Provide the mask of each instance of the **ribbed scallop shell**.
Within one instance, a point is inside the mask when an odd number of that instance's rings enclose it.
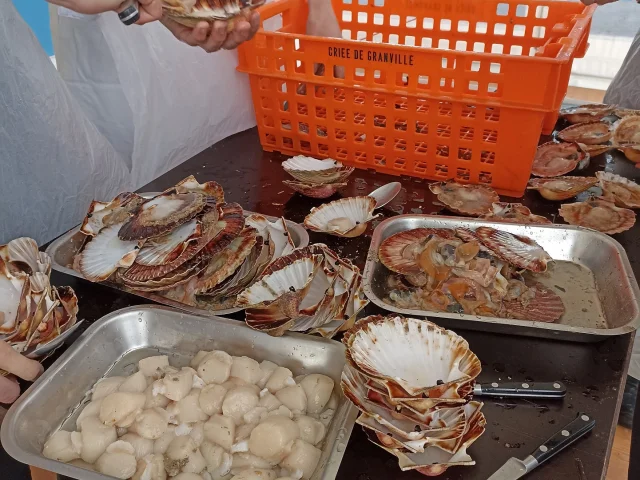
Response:
[[[23,270],[25,266],[29,268],[24,272],[29,274],[42,273],[48,276],[51,269],[51,259],[48,254],[39,251],[37,243],[33,239],[26,237],[21,237],[10,241],[9,243],[0,247],[0,256],[5,262],[14,264],[18,268]]]
[[[282,165],[286,172],[300,182],[317,185],[330,184],[334,184],[344,182],[354,171],[354,167],[345,167],[339,162],[331,159],[319,160],[313,158],[301,156],[296,156],[282,163]]]
[[[548,179],[538,178],[530,180],[527,188],[531,190],[538,190],[543,198],[553,201],[559,201],[568,199],[574,197],[580,193],[589,189],[598,183],[598,179],[594,177],[563,176]]]
[[[629,116],[635,116],[640,115],[640,110],[629,109],[621,108],[615,108],[614,113],[617,117],[621,118],[625,118]]]
[[[636,215],[634,211],[629,209],[616,207],[614,203],[609,201],[594,198],[583,202],[569,204],[565,204],[560,207],[559,213],[566,222],[572,225],[580,226],[593,229],[608,234],[614,234],[623,232],[630,229],[635,223],[636,219]]]
[[[163,0],[163,10],[165,14],[177,22],[188,27],[195,27],[199,22],[203,21],[212,22],[216,20],[231,20],[235,17],[242,15],[245,10],[257,8],[265,3],[265,0]]]
[[[467,342],[453,332],[443,329],[425,320],[397,317],[369,317],[358,322],[343,338],[348,350],[347,360],[352,366],[365,375],[382,380],[388,387],[396,385],[406,392],[406,397],[415,397],[436,388],[445,389],[451,385],[472,380],[480,373],[481,368],[479,359],[471,353]],[[390,389],[390,397],[400,398],[396,393]]]
[[[187,247],[189,242],[196,241],[202,234],[202,230],[201,226],[195,218],[165,235],[148,241],[141,250],[136,260],[137,264],[148,266],[153,266],[164,265],[176,259]]]
[[[189,176],[181,181],[175,186],[175,190],[178,194],[193,193],[197,193],[205,195],[207,198],[212,200],[216,203],[225,203],[224,191],[221,185],[214,181],[205,182],[203,185],[199,183],[194,176]]]
[[[580,163],[588,160],[588,154],[580,149],[579,145],[575,143],[562,143],[548,142],[538,147],[532,166],[532,174],[539,177],[555,177],[564,175],[576,169]]]
[[[129,267],[133,264],[137,255],[142,242],[138,241],[125,241],[120,239],[118,235],[119,230],[122,228],[122,224],[117,224],[110,227],[105,228],[89,242],[81,253],[79,262],[80,270],[84,277],[89,280],[96,282],[104,281],[110,277],[118,268]]]
[[[418,257],[430,239],[436,236],[446,239],[456,238],[453,230],[432,228],[418,228],[397,233],[384,240],[379,247],[378,256],[381,263],[388,269],[394,272],[406,275],[417,274],[423,272],[418,263]]]
[[[609,172],[600,171],[595,174],[603,191],[603,196],[607,199],[613,200],[617,207],[636,209],[634,208],[640,208],[640,185],[626,178]]]
[[[134,290],[145,292],[165,291],[176,287],[190,281],[195,276],[201,273],[206,266],[206,263],[194,258],[160,278],[141,281],[133,281],[123,275],[119,276],[124,285]]]
[[[620,144],[616,146],[619,151],[623,153],[628,160],[634,163],[640,163],[640,144]]]
[[[613,134],[612,128],[610,124],[605,122],[589,122],[569,126],[557,134],[558,138],[566,142],[575,142],[587,145],[598,145],[603,144],[609,141]]]
[[[589,145],[581,143],[577,143],[584,152],[585,152],[592,158],[603,154],[615,148],[615,146],[610,142],[605,143],[597,145]]]
[[[328,198],[334,195],[338,190],[347,186],[347,183],[317,184],[286,180],[282,182],[294,191],[311,198],[322,199]]]
[[[568,121],[569,123],[576,124],[588,122],[598,121],[612,114],[616,108],[616,106],[601,104],[588,104],[580,106],[565,108],[560,111],[560,116]]]
[[[464,215],[476,216],[484,214],[490,213],[492,208],[492,204],[501,201],[498,195],[492,188],[480,185],[471,185],[461,184],[454,182],[447,182],[445,183],[438,183],[429,185],[430,191],[437,195],[438,200],[444,204],[450,211]]]
[[[97,235],[102,228],[117,224],[121,224],[131,217],[137,209],[145,200],[140,196],[134,193],[128,192],[124,192],[115,197],[111,202],[104,202],[92,201],[81,227],[80,231],[86,235],[91,236]]]
[[[552,222],[546,218],[532,213],[528,207],[518,203],[495,203],[493,206],[493,212],[490,214],[481,216],[480,218],[495,222],[499,222],[521,224],[551,224]]]
[[[488,227],[480,227],[475,230],[475,234],[482,243],[500,258],[508,263],[517,267],[535,272],[542,272],[546,271],[547,263],[553,260],[547,252],[531,238],[515,235]]]
[[[503,317],[506,318],[551,323],[560,319],[565,312],[565,307],[561,298],[551,290],[538,282],[527,281],[528,290],[526,295],[522,295],[515,299],[505,299],[503,302]]]
[[[629,116],[620,120],[614,124],[614,129],[613,142],[618,145],[625,144],[640,144],[640,116]]]
[[[285,218],[278,218],[275,222],[271,222],[262,215],[258,214],[252,214],[246,218],[246,225],[255,229],[264,239],[274,243],[274,250],[272,260],[288,255],[295,249],[295,244],[287,227]]]
[[[307,229],[318,232],[322,232],[344,237],[355,237],[360,235],[365,232],[369,222],[377,217],[373,214],[376,204],[376,200],[371,197],[350,197],[334,201],[312,209],[310,213],[305,219],[304,224]]]
[[[286,172],[295,171],[322,171],[326,172],[335,171],[343,167],[341,162],[331,159],[327,159],[321,160],[304,156],[295,156],[281,163]]]

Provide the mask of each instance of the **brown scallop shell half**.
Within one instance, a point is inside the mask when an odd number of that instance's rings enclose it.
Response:
[[[453,230],[433,228],[418,228],[397,233],[389,237],[382,242],[379,248],[378,257],[381,263],[388,269],[393,272],[405,275],[420,274],[422,270],[418,263],[418,257],[430,239],[436,236],[446,239],[456,238]]]
[[[614,124],[613,142],[617,145],[625,145],[627,144],[636,145],[640,144],[640,116],[629,116],[620,120]]]
[[[503,202],[493,204],[493,213],[481,216],[480,218],[496,222],[523,224],[549,224],[553,223],[547,218],[533,214],[529,208],[519,203],[504,203]]]
[[[629,230],[635,223],[636,219],[636,215],[633,210],[616,207],[614,203],[603,199],[597,199],[593,198],[583,202],[569,204],[565,204],[560,207],[559,213],[565,221],[569,224],[593,229],[608,234],[614,234],[623,232]]]
[[[615,115],[620,118],[625,118],[631,116],[635,116],[640,115],[640,110],[629,109],[623,108],[616,108],[614,111],[614,115]]]
[[[444,204],[450,211],[464,215],[477,216],[490,213],[492,210],[492,204],[501,201],[498,195],[492,188],[480,185],[473,185],[461,184],[454,182],[445,182],[428,185],[431,192],[437,195],[438,200]]]
[[[588,160],[588,154],[580,149],[579,145],[575,143],[563,143],[549,142],[539,146],[534,159],[532,169],[532,174],[539,177],[555,177],[560,176],[575,170],[578,164]]]
[[[615,147],[611,142],[607,142],[607,143],[599,145],[588,145],[583,143],[579,143],[580,148],[585,152],[591,157],[595,157],[605,153],[615,148]]]
[[[560,111],[560,116],[572,124],[576,124],[588,122],[598,121],[612,114],[616,107],[614,106],[602,104],[589,104],[580,106],[567,108]]]
[[[227,30],[230,31],[234,28],[231,20],[240,15],[243,15],[245,11],[256,8],[264,4],[266,0],[196,0],[194,6],[189,6],[195,2],[187,2],[180,0],[163,0],[163,11],[166,16],[183,25],[191,28],[196,26],[199,22],[206,21],[211,23],[217,20],[228,20],[231,24],[227,26]]]
[[[550,289],[538,282],[531,281],[527,281],[526,284],[529,288],[527,295],[512,299],[503,301],[502,316],[513,319],[552,323],[560,319],[565,312],[565,307],[561,298]]]
[[[636,164],[640,164],[640,144],[618,144],[617,147],[619,151],[623,153],[628,160]]]
[[[580,193],[587,190],[598,183],[598,179],[594,177],[564,176],[552,178],[538,178],[530,180],[527,189],[532,190],[537,190],[543,198],[553,201],[559,201],[568,199],[574,197]]]
[[[517,267],[535,272],[544,272],[547,268],[547,263],[553,260],[550,256],[539,244],[529,237],[520,236],[488,227],[480,227],[475,230],[476,237],[488,248],[503,260]]]
[[[557,134],[558,138],[566,142],[575,142],[587,145],[598,145],[608,142],[611,138],[613,134],[611,124],[604,122],[589,122],[569,126]]]
[[[624,177],[608,172],[596,172],[596,174],[603,192],[603,197],[610,200],[614,201],[615,205],[619,207],[633,209],[640,208],[640,185]]]
[[[339,189],[347,186],[347,183],[319,184],[299,182],[295,181],[286,180],[282,182],[294,191],[311,198],[322,199],[328,198],[334,195]]]

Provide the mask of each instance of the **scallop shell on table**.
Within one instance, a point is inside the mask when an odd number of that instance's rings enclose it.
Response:
[[[125,241],[120,239],[118,234],[123,225],[121,224],[116,224],[109,227],[105,228],[88,243],[80,254],[79,263],[80,271],[86,279],[97,282],[107,280],[118,268],[129,267],[133,264],[139,252],[142,241]]]
[[[598,179],[603,192],[603,198],[613,200],[617,207],[635,209],[640,207],[640,185],[624,177],[608,172],[601,171],[596,173]]]
[[[283,162],[282,165],[285,171],[300,182],[315,184],[332,184],[344,182],[354,171],[354,167],[346,167],[341,163],[335,160],[331,159],[320,160],[309,157],[301,156],[297,156]]]
[[[552,222],[546,218],[538,215],[533,214],[529,208],[519,203],[501,203],[503,202],[493,204],[493,213],[481,216],[480,218],[497,222],[523,224],[551,224]]]
[[[136,259],[136,263],[146,266],[153,266],[164,265],[173,261],[181,255],[191,242],[197,241],[202,235],[202,226],[195,218],[167,234],[163,236],[148,241],[140,251]]]
[[[615,146],[619,151],[623,153],[628,160],[639,165],[640,161],[640,144],[619,144]]]
[[[549,142],[539,146],[536,152],[532,167],[532,174],[539,177],[555,177],[563,175],[576,169],[580,163],[586,162],[590,156],[586,152],[582,151],[578,144],[574,143],[563,143]]]
[[[350,197],[337,200],[312,209],[309,215],[305,218],[304,225],[307,229],[317,232],[323,232],[342,237],[352,238],[361,235],[367,230],[368,223],[378,216],[373,214],[376,204],[376,199],[368,197]]]
[[[487,227],[480,227],[475,230],[475,234],[480,241],[500,258],[508,263],[517,267],[535,272],[544,272],[547,268],[547,264],[553,260],[547,252],[531,238],[517,235]]]
[[[492,204],[500,201],[498,194],[491,188],[486,186],[461,184],[454,182],[444,182],[429,185],[430,191],[437,195],[438,200],[444,204],[450,211],[464,215],[476,216],[490,213],[492,209]]]
[[[609,151],[614,149],[616,147],[610,142],[603,143],[605,144],[590,145],[579,143],[578,144],[582,150],[588,154],[592,158],[601,155]]]
[[[557,134],[558,138],[566,142],[572,142],[581,143],[587,145],[599,145],[608,142],[611,138],[613,134],[612,128],[610,124],[605,122],[587,122],[589,123],[584,123],[572,125],[564,129]]]
[[[640,110],[629,109],[623,108],[616,108],[614,111],[614,115],[615,115],[620,118],[625,118],[629,116],[636,116],[640,115]]]
[[[598,121],[612,114],[615,110],[616,106],[601,104],[589,104],[580,106],[564,108],[560,112],[560,117],[565,119],[570,123],[575,124]]]
[[[618,145],[629,144],[636,145],[640,144],[640,116],[629,116],[617,121],[614,125],[613,143]]]
[[[295,191],[307,197],[319,199],[325,199],[334,195],[338,190],[347,186],[347,183],[317,184],[286,180],[282,183]]]
[[[566,222],[572,225],[580,226],[593,229],[608,234],[614,234],[623,232],[629,230],[635,223],[636,219],[636,215],[634,211],[629,209],[616,207],[613,202],[603,199],[597,199],[593,198],[583,202],[569,204],[565,204],[560,207],[559,213]]]
[[[455,238],[455,234],[453,230],[433,228],[418,228],[397,233],[389,237],[382,242],[378,251],[378,257],[381,263],[388,269],[394,272],[405,275],[420,274],[422,270],[418,263],[418,258],[420,254],[424,249],[429,240],[436,236],[446,239],[451,239]]]
[[[547,179],[543,178],[530,179],[527,189],[532,190],[537,190],[543,198],[553,201],[560,201],[575,197],[576,195],[589,189],[598,183],[598,179],[595,177],[564,176]]]
[[[111,202],[100,202],[93,200],[79,230],[86,235],[90,236],[94,236],[98,234],[102,228],[110,226],[117,223],[122,223],[129,219],[141,204],[145,202],[144,198],[134,193],[124,192],[115,197]]]
[[[198,23],[203,21],[212,22],[216,20],[231,20],[236,17],[243,14],[246,10],[256,8],[264,4],[266,0],[217,0],[214,2],[207,0],[163,0],[163,13],[177,22],[188,27],[195,27]],[[228,25],[228,29],[232,29],[232,25]]]
[[[435,389],[445,389],[452,385],[473,380],[479,375],[481,368],[480,361],[469,349],[469,345],[463,338],[428,321],[401,317],[385,317],[375,316],[360,320],[342,339],[347,347],[347,359],[349,364],[364,375],[380,380],[386,385],[392,398],[403,398],[414,397]],[[397,394],[405,391],[404,395]]]

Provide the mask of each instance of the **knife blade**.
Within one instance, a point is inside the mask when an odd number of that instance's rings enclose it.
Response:
[[[555,382],[541,382],[537,383],[531,382],[507,382],[475,383],[473,395],[475,396],[522,398],[561,399],[568,391],[562,382],[557,381]]]
[[[497,471],[487,480],[516,480],[522,477],[579,439],[595,427],[595,421],[588,415],[584,413],[578,413],[576,419],[574,420],[541,445],[530,455],[523,460],[512,457]]]

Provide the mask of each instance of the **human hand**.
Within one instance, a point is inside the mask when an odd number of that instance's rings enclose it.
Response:
[[[125,0],[48,0],[49,2],[69,9],[82,14],[97,14],[112,11],[119,12],[123,10],[125,6]],[[162,0],[138,0],[138,9],[140,14],[140,18],[136,23],[141,25],[158,20],[162,17]]]
[[[248,18],[240,16],[234,19],[233,29],[229,32],[227,22],[218,20],[210,24],[204,21],[198,23],[195,27],[191,28],[183,25],[168,17],[164,16],[161,21],[172,33],[177,39],[191,46],[198,46],[210,53],[215,52],[221,49],[231,50],[237,48],[240,44],[253,38],[260,25],[260,15],[256,12],[252,12]]]
[[[582,3],[588,6],[594,4],[603,5],[617,1],[618,0],[581,0]]]
[[[0,368],[12,374],[5,377],[0,376],[0,403],[9,404],[13,403],[20,395],[20,387],[14,375],[15,375],[25,380],[32,381],[39,377],[43,373],[44,369],[42,365],[38,362],[27,358],[16,351],[6,342],[0,340]]]

